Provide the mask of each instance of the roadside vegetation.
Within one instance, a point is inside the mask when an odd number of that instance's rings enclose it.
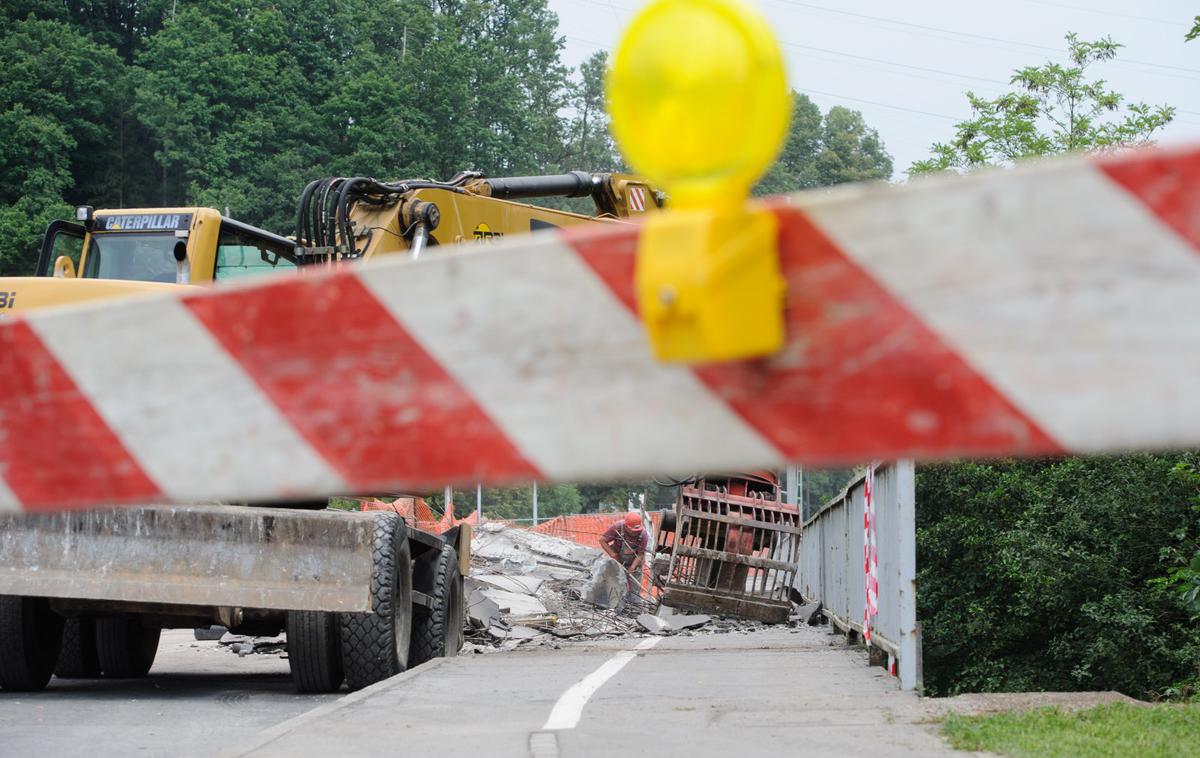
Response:
[[[1197,754],[1200,731],[1200,705],[1161,705],[1142,707],[1116,703],[1076,712],[1068,712],[1056,709],[1042,709],[1018,713],[983,716],[951,716],[943,723],[943,731],[955,749],[985,751],[1021,758],[1160,758]]]
[[[936,695],[997,691],[1116,690],[1137,698],[1189,698],[1200,683],[1200,520],[1193,505],[1200,486],[1195,453],[1012,461],[953,462],[917,470],[918,615],[923,626],[926,693]],[[1070,152],[1100,153],[1152,143],[1157,132],[1175,117],[1172,106],[1145,104],[1111,89],[1098,69],[1118,56],[1121,45],[1108,38],[1089,41],[1067,34],[1065,62],[1051,61],[1012,72],[1010,91],[990,99],[967,93],[970,116],[957,125],[953,136],[932,146],[930,158],[910,166],[909,175],[1011,165],[1018,160]],[[994,721],[958,721],[955,730],[1003,728],[1018,733],[1027,726],[1059,724],[1070,717],[1041,715]],[[1099,712],[1117,720],[1157,718],[1115,710]]]

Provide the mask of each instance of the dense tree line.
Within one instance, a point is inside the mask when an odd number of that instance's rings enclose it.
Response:
[[[1150,697],[1200,683],[1200,628],[1180,599],[1180,592],[1162,579],[1172,566],[1181,566],[1200,539],[1200,526],[1192,506],[1198,483],[1177,472],[1195,470],[1195,453],[1023,461],[962,462],[919,468],[917,481],[918,613],[923,629],[925,686],[934,695],[990,691],[1118,690],[1136,697]]]
[[[326,175],[447,178],[466,168],[494,175],[622,168],[607,130],[602,84],[607,54],[599,52],[574,72],[562,63],[557,21],[544,0],[262,0],[0,0],[0,210],[0,274],[28,273],[45,224],[77,204],[118,207],[200,204],[229,209],[237,218],[278,231],[291,231],[295,197],[308,181]],[[824,118],[806,98],[797,97],[798,133],[767,185],[775,191],[891,174],[891,162],[856,112],[835,108]]]

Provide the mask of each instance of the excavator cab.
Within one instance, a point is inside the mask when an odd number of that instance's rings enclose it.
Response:
[[[36,276],[182,284],[195,284],[238,278],[294,268],[297,263],[293,241],[226,217],[211,208],[173,208],[146,210],[93,210],[84,206],[77,209],[76,222],[54,221],[46,231],[36,270]]]

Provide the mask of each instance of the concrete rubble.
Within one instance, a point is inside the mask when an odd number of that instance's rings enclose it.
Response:
[[[635,636],[745,633],[765,626],[759,622],[735,618],[719,618],[660,607],[651,598],[626,598],[626,575],[621,566],[597,550],[560,538],[498,524],[486,524],[478,530],[472,543],[472,574],[466,581],[468,603],[465,653],[486,653],[531,645],[557,646],[564,641]]]
[[[253,654],[266,655],[282,655],[286,653],[286,638],[282,634],[272,637],[256,637],[225,632],[219,639],[220,646],[241,657]]]

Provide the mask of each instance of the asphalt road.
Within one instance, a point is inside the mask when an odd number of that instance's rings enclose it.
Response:
[[[404,755],[475,758],[634,758],[639,756],[702,758],[865,755],[892,756],[966,755],[949,749],[936,734],[930,704],[896,687],[896,680],[878,668],[868,668],[863,652],[845,649],[842,640],[816,628],[617,640],[552,649],[546,647],[445,659],[389,680],[268,730],[225,755],[306,757]]]
[[[440,758],[630,758],[634,756],[705,758],[860,754],[898,756],[954,755],[935,733],[929,704],[896,688],[896,681],[822,628],[778,629],[757,632],[621,639],[445,658],[350,695],[298,696],[292,692],[286,660],[274,655],[237,656],[213,643],[194,643],[189,632],[167,632],[151,676],[141,681],[53,681],[48,691],[34,694],[0,694],[0,756],[284,756],[291,758],[342,756],[436,755]]]
[[[48,689],[39,693],[0,693],[0,756],[207,756],[239,744],[262,730],[339,697],[294,694],[286,660],[276,655],[252,655],[240,658],[214,642],[196,642],[190,629],[165,631],[151,675],[141,680],[51,680]]]

